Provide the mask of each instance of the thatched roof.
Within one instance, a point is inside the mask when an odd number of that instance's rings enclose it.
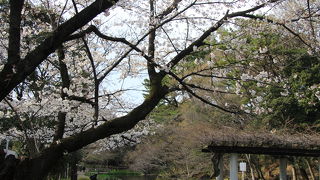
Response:
[[[316,134],[311,135],[303,134],[292,134],[282,133],[282,134],[267,132],[248,132],[237,130],[227,130],[223,129],[214,133],[210,140],[211,143],[205,148],[201,151],[205,152],[226,153],[260,154],[276,155],[303,156],[313,156],[315,157],[320,156],[320,135]]]

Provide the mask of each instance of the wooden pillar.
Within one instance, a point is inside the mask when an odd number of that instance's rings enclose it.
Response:
[[[286,171],[287,165],[287,159],[282,157],[281,159],[280,157],[280,180],[287,180],[287,175]]]
[[[8,152],[9,148],[9,141],[10,141],[8,137],[6,137],[6,149]]]
[[[219,176],[215,179],[218,180],[223,180],[223,176],[224,168],[223,164],[224,166],[223,159],[223,155],[221,155],[219,162],[219,171],[220,169]]]
[[[318,179],[320,180],[320,158],[318,156]]]
[[[238,154],[234,153],[232,153],[230,157],[230,180],[238,180]]]

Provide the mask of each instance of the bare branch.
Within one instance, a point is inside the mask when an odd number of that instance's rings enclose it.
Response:
[[[177,9],[178,4],[183,0],[173,0],[172,4],[165,10],[154,18],[162,19],[169,14],[174,10]]]
[[[249,18],[253,19],[264,20],[268,21],[267,22],[282,26],[284,28],[293,35],[297,37],[301,42],[310,48],[313,49],[313,47],[308,43],[297,33],[293,30],[289,28],[286,24],[278,22],[275,22],[274,20],[261,16],[249,14],[245,14],[241,16]]]
[[[171,72],[167,73],[174,78],[183,86],[185,90],[193,96],[201,101],[206,104],[210,105],[219,109],[226,112],[231,113],[241,113],[238,111],[232,111],[224,108],[205,99],[194,92],[188,87],[189,86],[182,81],[184,80],[181,80],[178,76]]]
[[[172,46],[178,55],[179,51],[175,46],[172,40],[169,35],[163,27],[161,27],[161,28],[167,37]]]
[[[94,107],[95,103],[96,102],[91,101],[91,100],[84,97],[77,96],[71,95],[73,96],[65,96],[68,98],[66,99],[78,101],[80,102],[89,104]]]
[[[78,33],[73,34],[67,37],[64,41],[65,42],[78,39],[85,37],[85,35],[89,34],[94,31],[94,30],[96,27],[92,25],[90,25],[87,29],[83,30]]]
[[[91,66],[93,74],[94,80],[94,98],[95,102],[94,107],[94,116],[95,124],[93,125],[97,125],[97,122],[99,114],[99,81],[97,75],[96,69],[93,57],[87,42],[84,37],[81,37],[81,39],[83,42],[85,47],[86,53],[89,59]],[[72,0],[73,5],[76,12],[77,15],[79,13],[77,8],[75,0]]]
[[[224,17],[220,19],[217,23],[202,34],[197,40],[192,43],[185,49],[175,56],[168,64],[169,65],[172,67],[174,66],[181,60],[188,55],[193,52],[194,47],[198,47],[202,45],[204,40],[213,32],[220,28],[223,24],[224,22],[227,18],[228,12]]]
[[[185,85],[189,86],[189,87],[201,90],[215,93],[228,94],[237,94],[232,92],[222,91],[220,90],[207,88],[196,85],[195,84],[185,83]]]
[[[277,83],[275,84],[267,83],[269,82],[259,81],[254,79],[250,79],[242,80],[241,78],[235,77],[219,76],[218,76],[211,74],[202,74],[195,72],[193,72],[181,78],[182,81],[188,77],[192,76],[193,75],[202,77],[215,78],[220,79],[224,79],[238,81],[245,81],[249,82],[249,81],[263,84],[268,85],[279,88],[284,89],[283,87],[278,85]]]

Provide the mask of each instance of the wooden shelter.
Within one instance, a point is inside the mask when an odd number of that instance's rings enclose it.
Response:
[[[221,129],[216,132],[210,138],[210,142],[208,146],[202,149],[203,152],[206,152],[218,154],[231,154],[230,159],[230,180],[237,180],[238,166],[238,154],[260,154],[271,155],[279,157],[280,163],[280,180],[286,180],[287,174],[286,176],[287,156],[299,156],[320,157],[320,134],[292,134],[281,132],[283,133],[259,132],[249,132],[228,128],[230,129]],[[221,171],[217,179],[223,179]],[[223,166],[219,165],[220,171]],[[223,159],[221,158],[219,161]]]

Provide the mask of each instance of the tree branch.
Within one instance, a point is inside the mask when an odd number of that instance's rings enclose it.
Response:
[[[65,58],[63,47],[62,46],[58,48],[57,52],[59,63],[59,68],[62,82],[61,93],[60,92],[62,99],[65,99],[66,94],[64,92],[64,88],[65,88],[69,89],[70,85],[70,78],[68,73],[68,69],[66,65],[63,61]],[[65,128],[66,118],[67,113],[59,111],[58,114],[58,121],[56,125],[55,132],[53,140],[55,141],[62,138],[65,132]]]
[[[314,48],[302,38],[298,33],[294,32],[295,31],[291,29],[283,23],[277,22],[275,22],[275,21],[265,17],[249,14],[245,14],[241,16],[249,18],[253,19],[264,20],[268,21],[267,22],[282,26],[284,28],[293,35],[297,37],[300,41],[308,47],[312,49]]]
[[[190,8],[194,5],[196,1],[193,1],[193,2],[183,9],[168,19],[162,22],[151,29],[137,41],[134,45],[136,47],[151,33],[161,27],[165,24],[171,21],[176,17],[184,12]],[[108,69],[106,71],[99,79],[99,83],[101,83],[106,76],[118,65],[122,62],[122,60],[126,58],[131,52],[131,51],[135,49],[132,46],[124,55],[120,57],[118,61],[117,61]],[[144,52],[140,51],[137,52],[141,52],[142,56],[147,59],[148,62],[150,62],[156,66],[160,66],[156,64],[153,59],[149,58]]]
[[[147,97],[143,103],[131,111],[131,112],[124,116],[107,121],[103,124],[95,128],[91,128],[83,132],[67,138],[62,139],[58,142],[52,144],[52,146],[42,152],[35,160],[38,159],[49,156],[56,153],[68,152],[72,152],[77,150],[83,147],[100,139],[107,137],[111,135],[120,133],[128,130],[134,127],[139,121],[144,119],[155,107],[161,99],[163,99],[168,92],[167,88],[161,85],[161,79],[155,86],[151,87],[151,94]]]
[[[174,10],[177,9],[178,4],[183,0],[173,0],[172,4],[160,14],[155,17],[155,18],[162,19],[169,14]]]
[[[207,100],[197,94],[190,89],[187,84],[184,83],[183,80],[181,80],[178,76],[171,72],[168,73],[168,74],[178,81],[184,88],[185,90],[193,96],[201,101],[206,104],[210,105],[219,109],[226,112],[231,113],[240,113],[237,111],[238,112],[232,111],[231,111],[222,107]]]
[[[3,88],[0,92],[0,100],[2,100],[20,83],[29,75],[35,70],[37,66],[41,63],[63,43],[67,37],[77,30],[82,27],[90,21],[95,17],[106,9],[112,7],[117,0],[110,1],[104,0],[97,0],[90,5],[61,25],[55,30],[39,45],[32,51],[25,56],[24,60],[18,63],[16,72],[12,72],[12,68],[7,63],[4,67],[0,74],[0,86]]]
[[[194,47],[198,47],[202,45],[204,40],[208,37],[209,37],[212,32],[214,32],[220,28],[228,18],[243,16],[247,15],[247,13],[253,12],[266,6],[267,4],[268,3],[264,3],[262,4],[257,6],[249,9],[247,10],[236,12],[229,14],[227,10],[227,12],[224,17],[223,17],[218,21],[211,27],[200,36],[197,40],[192,43],[185,49],[178,54],[168,63],[169,67],[173,67],[174,66],[181,60],[192,52],[193,52]],[[276,2],[280,0],[278,0],[273,0],[269,2]]]
[[[98,121],[99,111],[99,81],[97,75],[96,69],[93,57],[87,42],[83,36],[82,38],[81,38],[84,44],[87,56],[88,56],[92,69],[94,80],[94,98],[95,102],[94,107],[94,121],[95,121],[94,125],[97,125]],[[72,0],[73,5],[77,15],[78,14],[79,14],[75,1],[76,0]]]
[[[13,68],[15,68],[14,65],[20,61],[20,36],[21,38],[20,32],[21,18],[21,14],[24,2],[24,0],[10,0],[10,10],[9,19],[10,23],[9,28],[9,39],[8,58],[8,64]]]
[[[212,89],[207,88],[196,85],[195,84],[185,83],[185,85],[189,86],[189,87],[201,90],[215,93],[228,94],[237,94],[235,93],[225,91],[223,91]]]
[[[148,55],[151,59],[153,61],[148,61],[147,64],[148,73],[149,77],[150,83],[153,84],[154,78],[155,77],[157,73],[156,74],[154,63],[151,62],[154,61],[155,53],[155,45],[156,31],[154,30],[155,31],[151,31],[150,35],[149,33],[148,46]],[[153,21],[155,17],[155,13],[154,0],[149,0],[150,6],[150,15],[149,20],[150,18],[150,23],[149,28],[152,29],[152,27],[156,25],[155,21],[154,23]]]
[[[169,35],[163,27],[161,27],[161,28],[167,37],[170,43],[174,49],[177,54],[179,53],[178,49],[176,48],[172,40]]]

